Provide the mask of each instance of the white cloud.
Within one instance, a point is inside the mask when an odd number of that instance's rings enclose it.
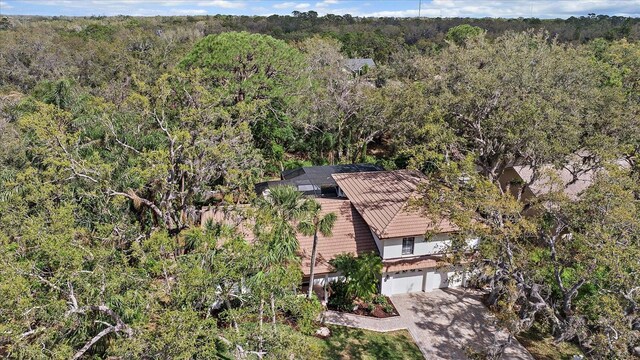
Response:
[[[364,14],[360,14],[356,13],[351,15],[355,15],[369,17],[418,17],[418,9],[415,10],[404,10],[384,11],[380,11]]]
[[[310,3],[289,2],[285,2],[283,3],[278,3],[273,5],[273,8],[278,9],[288,9],[305,10],[309,9],[311,5]]]
[[[184,0],[172,0],[168,1],[163,1],[158,5],[169,7],[174,7],[179,6],[185,4]]]
[[[340,2],[337,0],[323,0],[325,1],[318,2],[314,5],[319,8],[328,7],[328,6],[337,4]]]
[[[433,0],[429,3],[423,2],[420,11],[420,15],[426,17],[501,17],[508,18],[527,17],[550,18],[567,18],[571,16],[585,16],[590,13],[603,14],[616,14],[622,16],[640,16],[640,0],[584,0],[580,1],[566,0],[547,0],[527,1],[523,0],[501,1],[469,0]],[[413,17],[418,16],[418,6],[412,9],[403,9],[387,11],[361,12],[353,15],[379,17]]]
[[[236,9],[243,8],[247,5],[242,1],[228,0],[211,0],[213,1],[208,1],[198,2],[197,6],[207,6],[223,8],[228,9]]]
[[[206,15],[208,14],[207,10],[203,9],[172,9],[172,13],[176,14],[177,15]]]
[[[280,9],[285,9],[294,7],[297,3],[293,2],[285,2],[283,3],[274,4],[273,7],[273,8]]]
[[[0,1],[0,10],[7,9],[11,9],[14,7],[8,4],[8,3],[4,1]]]

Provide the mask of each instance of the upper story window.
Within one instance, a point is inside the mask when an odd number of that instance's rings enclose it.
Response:
[[[414,246],[415,238],[413,237],[406,237],[408,238],[403,238],[402,245],[402,255],[412,255],[414,252]]]

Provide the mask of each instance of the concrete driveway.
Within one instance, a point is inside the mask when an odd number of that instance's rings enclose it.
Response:
[[[479,292],[466,289],[445,289],[429,292],[398,295],[390,296],[400,315],[401,324],[408,329],[423,353],[426,359],[467,359],[465,349],[471,348],[477,350],[485,349],[493,343],[496,333],[499,340],[505,340],[508,335],[505,331],[497,331],[496,320],[481,301]],[[503,359],[526,360],[533,360],[532,356],[513,338],[511,345],[506,349]]]

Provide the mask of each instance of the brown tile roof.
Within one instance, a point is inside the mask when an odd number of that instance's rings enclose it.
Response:
[[[383,267],[382,272],[394,272],[408,270],[430,268],[452,265],[452,263],[448,261],[446,257],[430,255],[426,255],[424,256],[417,256],[417,257],[388,260],[383,261]],[[464,265],[470,263],[469,259],[464,259],[455,263],[459,265]]]
[[[604,165],[595,166],[589,161],[594,158],[588,151],[582,150],[568,157],[566,165],[559,169],[549,164],[542,166],[537,179],[533,180],[534,174],[534,169],[528,165],[515,165],[512,168],[525,183],[530,183],[529,188],[535,196],[544,195],[553,192],[564,192],[570,199],[577,200],[584,191],[593,184],[597,176],[600,172],[605,171]],[[609,164],[614,165],[627,170],[631,165],[624,159],[618,159]]]
[[[425,181],[425,176],[416,171],[405,170],[382,172],[367,172],[344,174],[334,174],[333,176],[340,188],[344,192],[367,223],[380,239],[422,235],[429,231],[449,232],[457,230],[447,219],[436,219],[426,215],[418,209],[410,205],[410,200],[418,197],[417,186]]]
[[[546,194],[557,191],[563,191],[570,199],[577,199],[579,194],[588,188],[592,184],[595,177],[595,170],[590,170],[580,173],[574,181],[573,175],[568,168],[556,169],[550,166],[545,166],[543,170],[544,174],[538,179],[534,181],[529,185],[529,189],[537,196]],[[530,183],[534,175],[533,167],[528,166],[514,166],[513,168],[525,183]]]
[[[408,258],[395,260],[388,260],[383,262],[383,272],[393,272],[407,270],[429,268],[437,266],[440,259],[432,257],[421,256],[421,257]]]
[[[332,236],[328,237],[319,234],[318,241],[318,252],[316,262],[316,274],[329,273],[331,269],[328,261],[334,258],[336,254],[347,253],[360,254],[373,251],[379,253],[368,226],[348,200],[338,199],[319,198],[314,200],[320,202],[322,215],[334,212],[337,218],[332,231]],[[203,227],[209,219],[217,223],[221,223],[235,227],[249,242],[254,242],[253,221],[244,214],[248,206],[226,208],[220,207],[212,207],[202,212],[201,219]],[[300,246],[301,265],[304,275],[308,276],[310,272],[310,261],[314,236],[305,236],[298,233],[298,239]]]
[[[548,194],[554,192],[561,191],[572,200],[577,200],[583,192],[593,184],[598,173],[604,170],[602,167],[593,169],[585,169],[566,167],[558,169],[549,165],[543,166],[540,177],[532,182],[529,187],[533,194],[537,196]],[[534,173],[533,168],[529,166],[513,166],[513,168],[525,183],[529,183],[533,179]],[[615,163],[623,168],[628,166],[625,162],[619,161]],[[574,180],[574,172],[577,175]]]
[[[204,227],[208,221],[212,221],[215,223],[227,225],[236,228],[239,234],[243,236],[247,241],[253,243],[254,239],[253,227],[254,221],[244,213],[250,208],[244,204],[239,206],[220,207],[211,207],[204,209],[201,213],[201,225]]]
[[[320,234],[318,236],[318,251],[315,272],[319,274],[331,272],[331,268],[328,261],[337,255],[343,253],[361,254],[373,251],[379,253],[368,226],[348,200],[323,198],[315,199],[321,204],[321,214],[335,213],[337,218],[332,231],[332,236],[326,238]],[[313,236],[307,236],[299,235],[298,238],[301,248],[302,264],[301,264],[304,275],[308,277],[310,270],[311,256],[313,241]]]

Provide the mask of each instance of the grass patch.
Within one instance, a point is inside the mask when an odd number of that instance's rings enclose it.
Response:
[[[534,326],[526,332],[517,335],[516,338],[531,354],[536,360],[572,360],[573,355],[582,354],[581,350],[575,345],[571,343],[565,342],[556,345],[553,342],[553,337],[545,333],[536,327]]]
[[[353,359],[364,360],[371,359],[400,360],[423,359],[422,354],[409,333],[405,330],[384,333],[351,328],[339,326],[329,326],[332,335],[323,341],[324,354],[327,359]]]

